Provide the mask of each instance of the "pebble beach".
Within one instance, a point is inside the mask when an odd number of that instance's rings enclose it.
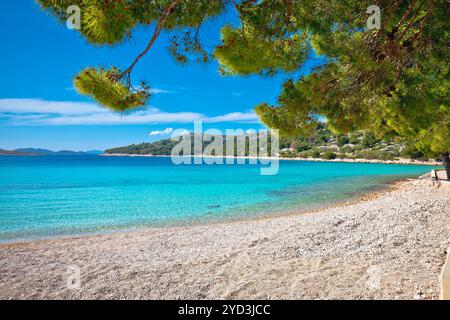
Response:
[[[368,195],[359,200],[309,212],[290,213],[283,216],[181,227],[151,228],[135,231],[66,239],[33,241],[0,245],[0,299],[439,299],[439,275],[446,258],[446,251],[450,244],[450,188],[435,188],[429,178],[409,179],[393,184],[389,189]],[[71,287],[68,283],[74,269],[79,271],[79,287]]]

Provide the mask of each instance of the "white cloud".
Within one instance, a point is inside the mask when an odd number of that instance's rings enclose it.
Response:
[[[256,114],[252,112],[245,113],[239,112],[232,112],[234,113],[229,113],[227,114],[209,118],[204,122],[216,123],[219,122],[257,122],[258,118]]]
[[[78,102],[52,101],[48,101],[40,99],[0,99],[0,113],[5,113],[22,114],[26,113],[31,114],[35,113],[40,114],[48,114],[71,115],[94,113],[107,113],[107,110],[99,107],[94,103]]]
[[[171,94],[175,92],[172,91],[163,89],[153,88],[152,88],[148,91],[152,94]]]
[[[173,132],[173,128],[167,128],[161,131],[150,131],[152,132],[148,135],[152,136],[163,135],[167,135]]]
[[[191,112],[166,112],[154,107],[148,107],[140,109],[132,113],[126,114],[114,113],[93,103],[83,102],[59,101],[48,101],[41,99],[0,99],[0,116],[6,125],[47,125],[52,126],[75,125],[116,125],[139,124],[189,123],[196,121],[201,121],[209,123],[230,122],[242,122],[253,123],[257,122],[257,116],[252,112],[243,113],[241,112],[236,112],[215,116],[207,116],[201,113]]]

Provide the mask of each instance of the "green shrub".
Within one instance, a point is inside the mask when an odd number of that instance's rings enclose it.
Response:
[[[379,141],[375,136],[374,134],[370,132],[366,132],[362,140],[362,143],[363,147],[367,148],[371,148]]]
[[[287,158],[293,158],[298,157],[298,154],[295,152],[289,150],[289,151],[282,152],[281,155],[282,157]]]
[[[350,146],[345,146],[340,148],[340,152],[347,153],[353,153],[355,150],[356,149]]]
[[[408,157],[412,159],[418,160],[422,160],[426,158],[425,157],[423,151],[419,150],[416,146],[412,145],[407,145],[403,151],[403,154]]]
[[[345,136],[340,136],[337,138],[337,142],[336,142],[339,147],[341,147],[349,143],[350,141],[349,137],[344,135]]]
[[[322,156],[323,159],[330,160],[336,159],[337,157],[336,153],[328,151],[326,151]]]
[[[362,135],[361,133],[357,132],[358,133],[354,133],[350,135],[349,139],[349,143],[356,145],[360,144],[361,140],[360,138]]]
[[[298,141],[296,150],[299,152],[306,151],[310,149],[311,147],[311,146],[308,142],[302,141],[303,142],[299,142]]]
[[[320,151],[319,152],[316,148],[314,151],[313,149],[310,153],[311,157],[314,158],[319,158],[321,154]]]

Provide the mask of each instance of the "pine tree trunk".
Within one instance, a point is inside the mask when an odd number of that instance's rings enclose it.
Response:
[[[447,177],[447,179],[450,179],[450,164],[449,153],[447,152],[442,155],[443,165],[446,171]]]

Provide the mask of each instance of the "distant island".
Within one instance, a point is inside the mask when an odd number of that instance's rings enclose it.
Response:
[[[306,159],[310,158],[327,160],[342,159],[367,160],[392,161],[403,159],[408,159],[418,161],[427,161],[432,160],[414,147],[404,142],[393,139],[391,140],[381,140],[371,133],[362,131],[358,131],[350,134],[340,135],[333,135],[325,124],[321,124],[314,133],[307,137],[298,137],[292,138],[282,137],[280,140],[280,157],[285,158],[301,158]],[[150,143],[133,144],[128,146],[119,147],[105,150],[105,155],[143,155],[166,156],[170,155],[172,148],[179,142],[169,139],[165,139]],[[244,154],[240,154],[239,156],[248,156],[248,149],[247,147]],[[210,143],[205,142],[203,148]],[[224,142],[227,137],[223,136]],[[248,146],[248,137],[246,143]],[[237,153],[235,149],[235,157]]]
[[[8,150],[0,149],[0,155],[7,155],[22,156],[29,155],[27,156],[34,155],[38,155],[32,153],[19,151],[15,150]]]
[[[13,150],[8,150],[0,149],[0,155],[26,156],[59,156],[90,155],[98,155],[103,154],[103,151],[97,150],[88,151],[84,152],[80,151],[72,151],[68,150],[54,151],[46,149],[34,148],[20,148]]]

